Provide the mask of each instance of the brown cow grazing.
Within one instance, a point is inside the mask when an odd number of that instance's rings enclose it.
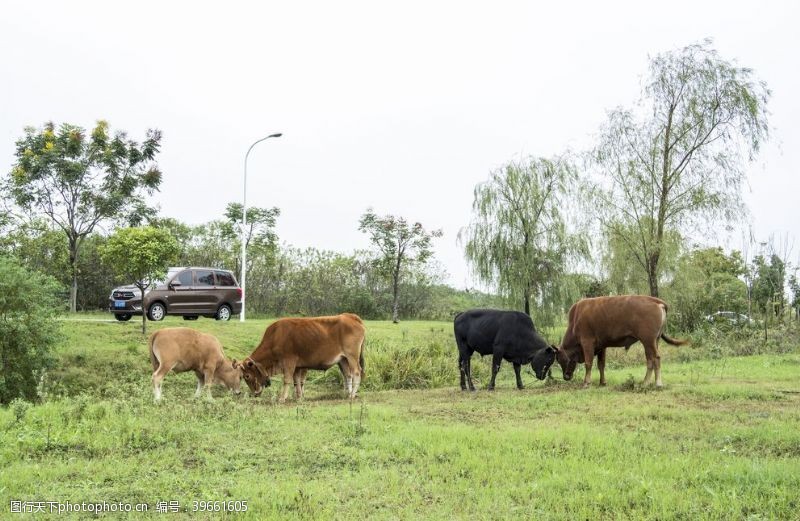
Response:
[[[259,396],[263,387],[270,385],[270,377],[279,373],[283,373],[283,388],[278,401],[284,402],[288,394],[290,385],[294,383],[296,400],[302,398],[306,374],[309,369],[324,370],[338,364],[345,380],[344,387],[350,398],[356,396],[364,370],[363,347],[365,336],[365,328],[359,316],[346,313],[337,316],[279,319],[267,328],[259,345],[248,358],[241,363],[244,377],[254,396]]]
[[[658,346],[659,337],[673,345],[685,345],[689,340],[676,340],[666,335],[665,330],[667,311],[667,304],[658,298],[647,296],[629,295],[591,298],[580,300],[570,308],[567,329],[557,355],[565,380],[571,380],[577,362],[583,362],[585,366],[584,387],[589,387],[591,380],[591,371],[594,354],[598,355],[598,367],[600,374],[600,386],[605,385],[605,349],[609,347],[623,347],[627,349],[638,340],[643,344],[647,361],[647,369],[643,384],[648,384],[652,374],[655,373],[655,386],[662,387]]]
[[[198,380],[195,397],[199,396],[204,386],[207,390],[208,398],[211,399],[211,384],[215,382],[223,384],[233,390],[235,394],[240,394],[240,381],[242,377],[242,371],[236,360],[229,360],[225,358],[221,344],[214,336],[183,327],[160,329],[151,335],[148,343],[150,356],[153,367],[153,378],[155,401],[161,400],[161,383],[166,374],[171,371],[177,372],[194,371]]]

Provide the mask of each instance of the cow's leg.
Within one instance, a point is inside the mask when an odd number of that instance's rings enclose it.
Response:
[[[308,369],[303,369],[303,372],[302,372],[300,384],[301,388],[301,397],[305,396],[304,395],[304,388],[307,375]]]
[[[471,376],[471,357],[473,353],[470,350],[463,355],[461,362],[468,387],[469,391],[473,392],[476,390]]]
[[[293,377],[295,392],[295,399],[299,400],[303,398],[303,388],[305,377],[306,377],[307,369],[303,368],[299,368],[295,370]]]
[[[655,364],[655,353],[653,347],[654,342],[646,342],[642,341],[646,358],[646,363],[647,367],[645,376],[642,385],[648,385],[650,381],[652,373],[653,373]]]
[[[660,363],[660,356],[658,346],[658,340],[657,338],[650,343],[648,362],[648,369],[652,364],[652,369],[654,373],[655,377],[655,383],[656,387],[662,387],[663,385],[661,378]],[[647,346],[646,346],[645,350],[648,351]]]
[[[516,378],[516,382],[518,389],[522,390],[524,387],[522,381],[520,372],[521,368],[521,364],[515,363],[513,363],[513,366]]]
[[[658,351],[658,347],[656,343],[656,351],[654,359],[655,383],[656,387],[662,387],[663,383],[661,377],[661,366],[660,355]]]
[[[581,345],[584,357],[585,373],[583,387],[586,388],[590,386],[591,382],[591,373],[594,356],[594,340],[589,338],[581,338]]]
[[[501,363],[503,358],[503,353],[502,349],[495,348],[493,356],[491,378],[488,390],[494,390],[495,386],[495,382],[496,376],[500,368]]]
[[[343,381],[343,385],[345,393],[349,393],[348,386],[348,372],[345,358],[341,358],[337,364],[339,368],[342,375]]]
[[[471,378],[471,352],[459,353],[460,384],[462,392],[468,389],[471,391],[476,391]]]
[[[154,388],[154,399],[158,402],[162,396],[161,386],[165,375],[169,372],[171,368],[167,368],[164,364],[160,364],[158,368],[154,372],[152,377]]]
[[[288,359],[284,360],[283,369],[283,386],[278,400],[280,404],[281,403],[285,403],[287,397],[289,393],[289,390],[294,380],[295,367],[296,361]]]
[[[207,398],[209,400],[213,400],[213,398],[211,390],[214,379],[214,369],[209,368],[204,371],[203,376],[203,381],[206,392]]]
[[[344,389],[345,393],[349,396],[352,391],[352,379],[348,365],[347,359],[343,358],[338,363],[343,377],[344,383]]]
[[[347,361],[351,384],[349,395],[351,399],[355,398],[357,392],[360,385],[361,377],[360,366],[357,358],[348,355],[344,355]]]
[[[600,386],[605,386],[606,384],[605,374],[604,373],[606,357],[606,349],[604,348],[597,351],[597,360],[598,358],[597,366],[599,371],[600,377]]]
[[[353,383],[352,398],[355,398],[358,392],[360,386],[361,380],[361,374],[359,370],[354,376],[353,379]]]
[[[198,381],[196,391],[194,396],[197,398],[201,395],[201,392],[205,384],[205,378],[203,373],[199,371],[196,371],[195,373]]]
[[[465,360],[469,360],[471,353],[464,339],[462,339],[456,336],[456,341],[458,349],[459,355],[459,360],[460,382],[461,390],[464,391],[467,389],[466,380],[466,375],[467,371],[465,365]]]

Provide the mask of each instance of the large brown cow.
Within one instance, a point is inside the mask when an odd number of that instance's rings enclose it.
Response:
[[[358,315],[346,313],[335,316],[279,319],[267,328],[259,345],[241,365],[246,382],[255,396],[259,396],[263,387],[270,384],[270,377],[279,373],[283,373],[283,388],[278,401],[285,402],[290,386],[294,382],[296,400],[302,398],[306,373],[309,369],[324,370],[338,364],[344,377],[344,387],[350,398],[354,398],[358,390],[364,369],[363,350],[365,331],[363,323]]]
[[[199,396],[204,386],[206,390],[211,399],[211,384],[215,382],[223,384],[233,390],[235,394],[240,394],[241,369],[236,360],[229,360],[225,358],[220,342],[214,336],[183,327],[159,329],[150,336],[148,344],[150,356],[154,372],[152,376],[156,401],[161,399],[161,383],[166,374],[171,371],[177,372],[194,371],[198,380],[195,396]]]
[[[557,355],[565,380],[571,379],[577,362],[583,362],[585,366],[584,388],[590,385],[593,358],[597,353],[600,376],[600,385],[605,385],[605,348],[610,347],[623,347],[627,349],[638,340],[643,344],[647,361],[647,369],[643,384],[647,384],[654,372],[656,387],[662,386],[658,345],[659,337],[673,345],[684,345],[689,340],[676,340],[666,335],[665,330],[667,311],[667,304],[660,299],[648,296],[629,295],[582,299],[572,306],[569,312],[567,329]]]

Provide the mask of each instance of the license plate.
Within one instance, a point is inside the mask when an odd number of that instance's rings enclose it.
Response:
[[[117,308],[124,308],[126,304],[126,302],[125,301],[115,300],[114,303],[114,307]]]

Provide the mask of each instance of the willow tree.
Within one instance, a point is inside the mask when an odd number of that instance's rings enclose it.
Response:
[[[624,239],[630,234],[634,234],[635,230],[626,227],[625,223],[613,222],[604,222],[605,232],[602,236],[602,246],[601,267],[608,283],[615,294],[646,294],[649,289],[649,277],[645,267],[638,262],[636,255],[636,251],[632,250]],[[667,230],[662,241],[660,259],[656,275],[659,280],[674,274],[677,268],[680,255],[685,246],[683,237],[673,230]]]
[[[491,173],[487,181],[474,188],[473,219],[469,226],[459,232],[459,241],[465,246],[465,255],[479,281],[495,288],[504,296],[523,304],[525,313],[530,314],[532,300],[543,302],[559,290],[558,283],[572,257],[585,254],[585,238],[580,234],[570,233],[567,226],[570,209],[577,209],[577,187],[580,180],[574,167],[565,159],[531,158],[525,161],[512,162]]]
[[[745,179],[744,165],[753,158],[768,135],[767,108],[770,92],[764,83],[755,79],[752,71],[725,60],[706,42],[656,56],[650,63],[650,71],[639,102],[635,109],[617,109],[611,112],[593,155],[600,174],[593,199],[606,232],[624,244],[647,275],[650,294],[658,297],[660,264],[668,234],[713,223],[720,219],[730,223],[744,214],[740,188]]]

